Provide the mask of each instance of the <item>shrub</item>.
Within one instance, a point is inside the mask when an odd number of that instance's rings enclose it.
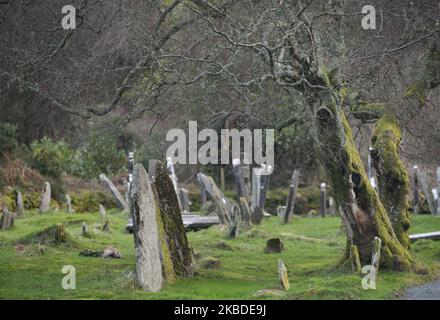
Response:
[[[31,144],[32,151],[32,155],[33,167],[38,170],[42,174],[51,177],[55,178],[59,178],[63,172],[66,168],[72,157],[72,153],[68,145],[64,141],[54,142],[48,138],[44,138],[39,142],[35,142]]]
[[[92,134],[88,139],[83,147],[81,148],[73,155],[71,163],[69,167],[68,172],[77,176],[88,178],[96,178],[102,173],[109,175],[115,175],[121,171],[125,167],[126,161],[126,156],[123,150],[119,150],[117,147],[117,143],[116,139],[111,137]]]
[[[0,123],[0,156],[4,153],[9,153],[13,151],[18,145],[17,139],[16,136],[16,126],[8,123]]]
[[[72,203],[73,209],[77,212],[94,212],[99,210],[99,204],[101,204],[106,208],[114,208],[115,204],[114,200],[107,194],[100,191],[89,190],[85,190],[79,193],[71,194]]]

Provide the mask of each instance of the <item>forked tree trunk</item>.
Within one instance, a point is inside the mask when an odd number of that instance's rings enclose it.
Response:
[[[379,196],[390,219],[395,233],[402,246],[406,248],[410,247],[409,233],[410,221],[410,215],[409,213],[410,205],[408,197],[410,191],[408,174],[405,167],[399,157],[401,137],[401,130],[397,119],[391,115],[384,115],[376,125],[375,132],[372,138],[373,149],[371,153],[378,178]]]
[[[334,105],[331,98],[327,96],[324,100],[320,97],[314,102],[323,105],[324,101],[327,107],[320,107],[316,114],[318,128],[319,152],[321,160],[331,181],[335,195],[342,209],[341,214],[348,238],[346,257],[350,257],[350,245],[354,245],[358,248],[360,261],[364,265],[370,264],[373,251],[373,242],[375,237],[379,237],[382,241],[381,267],[397,270],[409,270],[413,268],[414,262],[408,250],[400,243],[393,230],[391,222],[377,194],[370,184],[358,151],[355,146],[351,129],[345,114]]]

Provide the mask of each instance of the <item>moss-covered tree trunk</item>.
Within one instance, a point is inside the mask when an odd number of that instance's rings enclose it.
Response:
[[[404,248],[410,248],[409,231],[410,224],[409,203],[408,199],[409,191],[409,179],[407,171],[399,156],[400,152],[401,132],[400,126],[396,118],[392,115],[386,114],[380,118],[376,125],[375,132],[371,139],[373,147],[371,154],[378,178],[379,195],[383,205],[390,218],[396,236]]]
[[[371,264],[373,249],[373,241],[376,236],[382,240],[381,266],[397,270],[410,270],[413,265],[413,260],[408,250],[400,242],[393,230],[391,222],[379,197],[368,181],[365,169],[354,143],[351,128],[345,115],[335,104],[333,96],[328,91],[312,97],[311,104],[319,107],[316,113],[317,127],[317,137],[319,141],[319,153],[321,161],[331,181],[336,198],[342,209],[341,214],[348,239],[346,258],[350,257],[350,245],[356,245],[362,265]]]

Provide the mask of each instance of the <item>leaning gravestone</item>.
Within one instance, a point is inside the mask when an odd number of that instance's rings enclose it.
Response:
[[[292,214],[294,209],[295,199],[299,181],[299,172],[298,170],[294,170],[291,180],[287,202],[286,209],[284,213],[284,217],[283,221],[284,223],[288,223]]]
[[[288,276],[287,269],[284,263],[280,258],[278,261],[278,272],[279,280],[280,284],[284,290],[289,290],[290,288],[290,286]]]
[[[6,206],[5,208],[4,206],[2,216],[0,219],[0,230],[7,230],[11,228],[13,226],[15,218],[15,214],[11,212],[10,213]]]
[[[433,197],[432,198],[432,194],[429,190],[427,180],[425,174],[421,171],[419,167],[415,166],[414,168],[417,176],[417,181],[420,185],[424,194],[430,210],[433,215],[436,215],[436,210]]]
[[[51,194],[51,187],[49,182],[45,182],[42,192],[41,196],[40,207],[40,213],[45,213],[50,210]]]
[[[243,196],[242,198],[241,196],[239,205],[240,207],[241,219],[245,228],[250,228],[251,226],[251,214],[249,206],[247,201]]]
[[[24,215],[24,206],[22,193],[19,191],[17,191],[16,198],[17,212],[17,216],[20,217]]]
[[[175,192],[173,183],[162,162],[157,161],[155,168],[154,190],[156,194],[156,202],[159,208],[160,218],[162,222],[164,230],[164,237],[171,254],[172,265],[174,272],[177,276],[188,277],[194,276],[195,268],[195,264],[192,250],[190,246],[187,238],[177,197]]]
[[[114,197],[119,208],[125,211],[129,211],[129,208],[126,202],[120,193],[110,179],[109,180],[105,174],[100,174],[99,177],[101,181],[112,194]]]
[[[141,288],[146,291],[157,292],[161,290],[166,279],[163,264],[170,263],[170,256],[168,250],[165,252],[162,240],[163,229],[161,230],[162,225],[157,220],[161,218],[157,213],[158,209],[156,204],[154,194],[147,174],[141,163],[134,166],[133,180],[130,192],[130,202],[131,213],[133,220],[133,230],[136,261],[136,275],[137,281]]]

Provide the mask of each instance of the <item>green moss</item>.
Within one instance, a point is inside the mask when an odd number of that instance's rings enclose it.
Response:
[[[378,176],[380,197],[383,204],[390,217],[391,222],[396,235],[400,242],[405,247],[409,247],[410,243],[409,238],[409,229],[410,225],[408,196],[409,192],[409,178],[406,169],[399,156],[400,151],[401,133],[400,125],[395,117],[391,115],[384,115],[376,125],[375,132],[371,139],[374,149],[372,153],[373,162]]]
[[[71,194],[72,206],[75,211],[79,213],[84,212],[94,212],[99,210],[99,204],[101,204],[106,208],[115,208],[116,206],[114,199],[108,194],[100,191],[92,190],[84,190],[79,193],[75,193]]]
[[[350,111],[353,116],[358,119],[365,121],[370,121],[379,119],[385,112],[386,110],[385,105],[381,103],[370,103],[366,101],[362,100],[360,100],[353,106],[352,106]]]

